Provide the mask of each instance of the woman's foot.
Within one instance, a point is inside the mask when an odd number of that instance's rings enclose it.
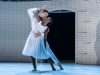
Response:
[[[32,69],[32,72],[37,71],[37,69]]]

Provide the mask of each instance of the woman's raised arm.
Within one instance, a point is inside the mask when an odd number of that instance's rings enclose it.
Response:
[[[36,20],[35,13],[38,12],[36,11],[41,9],[38,8],[31,8],[27,9],[28,14],[31,20],[31,26],[33,31],[35,27],[35,26],[37,22],[37,18]]]
[[[37,11],[37,10],[41,10],[38,8],[29,8],[28,10],[27,8],[28,15],[29,13],[30,18],[34,18],[33,17]]]

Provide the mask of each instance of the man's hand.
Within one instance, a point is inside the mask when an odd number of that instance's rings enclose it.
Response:
[[[36,38],[40,36],[41,34],[39,31],[35,33],[35,36]]]

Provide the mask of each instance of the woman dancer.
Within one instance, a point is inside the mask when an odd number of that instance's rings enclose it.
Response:
[[[32,29],[26,41],[25,46],[22,53],[24,55],[31,56],[32,61],[34,69],[35,72],[37,70],[36,63],[36,59],[47,59],[49,61],[52,68],[52,70],[56,70],[54,67],[53,63],[54,62],[55,64],[59,66],[62,71],[63,69],[63,68],[57,58],[54,54],[49,46],[49,45],[46,39],[47,39],[47,34],[49,29],[48,26],[49,24],[50,26],[51,20],[50,16],[49,18],[48,15],[49,14],[47,10],[43,10],[38,8],[31,8],[27,10],[31,20],[31,23]],[[51,61],[53,60],[53,62]]]

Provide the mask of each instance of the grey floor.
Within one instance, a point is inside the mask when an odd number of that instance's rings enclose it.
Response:
[[[62,65],[64,68],[64,70],[59,70],[59,67],[57,66],[55,66],[57,70],[58,71],[52,71],[50,65],[47,63],[39,63],[37,64],[38,70],[37,72],[33,72],[31,71],[32,69],[32,64],[30,63],[0,63],[0,75],[100,75],[100,66],[94,65],[83,65],[71,63],[62,63]]]

